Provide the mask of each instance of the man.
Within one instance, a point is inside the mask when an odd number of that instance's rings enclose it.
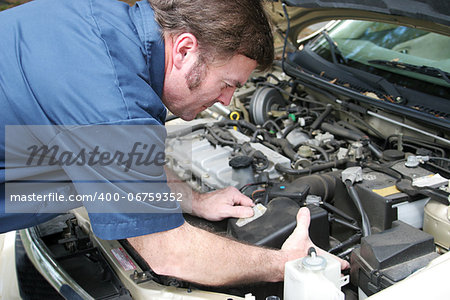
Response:
[[[1,137],[8,144],[13,139],[27,135],[41,145],[55,145],[81,154],[85,147],[97,143],[112,151],[128,145],[127,139],[149,138],[159,149],[163,149],[164,134],[157,134],[146,129],[132,134],[125,125],[157,126],[164,123],[166,112],[164,105],[175,114],[186,120],[192,120],[197,113],[217,102],[228,105],[235,89],[243,84],[258,64],[264,69],[273,59],[273,47],[269,24],[259,0],[215,1],[142,1],[133,7],[110,0],[37,0],[0,14],[0,63]],[[92,203],[82,203],[88,211],[94,233],[104,239],[126,238],[157,273],[207,285],[219,285],[257,281],[283,281],[284,262],[304,256],[312,244],[308,236],[309,214],[308,209],[300,209],[298,216],[298,226],[279,251],[245,245],[191,226],[185,222],[176,207],[156,207],[156,213],[143,213],[149,206],[135,201],[124,206],[114,204],[99,206]],[[157,191],[167,191],[162,167],[125,169],[118,163],[101,166],[93,160],[91,165],[79,160],[76,167],[60,159],[61,170],[45,169],[39,164],[22,168],[5,167],[5,153],[17,154],[18,148],[2,146],[0,155],[2,191],[2,202],[7,203],[11,192],[5,189],[4,182],[9,181],[9,189],[18,190],[34,179],[58,179],[58,184],[66,183],[65,187],[56,187],[63,193],[93,194],[97,187],[85,182],[106,179],[106,191],[112,190],[135,195],[143,185],[136,184],[152,180],[159,183]],[[229,217],[248,217],[252,215],[252,202],[232,187],[208,194],[194,194],[192,201],[192,214],[211,220],[218,220]],[[10,213],[3,204],[0,219],[1,232],[35,225],[51,218],[49,205],[35,205],[20,213]],[[17,134],[6,125],[70,125],[69,129],[50,129],[50,135],[32,127]],[[119,129],[112,133],[89,136],[101,125]],[[21,178],[16,169],[25,170],[28,181],[14,185],[10,182]],[[109,157],[108,153],[95,150],[102,157]],[[175,185],[174,189],[184,191],[185,186]],[[33,157],[29,157],[28,162],[34,163]],[[131,206],[135,211],[125,211]],[[342,268],[348,264],[342,261]]]

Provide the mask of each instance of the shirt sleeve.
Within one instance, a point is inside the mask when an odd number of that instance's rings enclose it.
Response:
[[[188,195],[175,194],[170,191],[164,171],[165,157],[165,148],[164,144],[166,135],[165,126],[153,124],[149,118],[145,120],[128,120],[101,125],[73,126],[65,127],[49,144],[49,148],[56,146],[55,160],[66,172],[74,185],[79,198],[89,214],[93,231],[99,237],[105,239],[118,239],[158,232],[172,229],[181,225],[184,221],[181,212],[180,201],[187,200]]]
[[[29,140],[34,145],[45,146],[56,151],[54,163],[50,161],[53,151],[48,152],[43,162],[48,166],[24,165],[12,169],[21,170],[15,179],[32,176],[38,179],[31,190],[65,194],[69,197],[72,192],[90,199],[79,203],[37,202],[25,209],[34,213],[64,212],[73,207],[83,205],[88,211],[94,233],[104,239],[118,239],[171,229],[184,223],[179,205],[176,201],[164,201],[166,194],[171,199],[163,168],[158,162],[164,150],[165,129],[162,125],[166,110],[160,99],[164,70],[164,46],[162,41],[139,35],[140,27],[160,38],[157,25],[144,26],[137,7],[131,15],[129,5],[118,1],[89,0],[69,1],[39,0],[31,2],[1,13],[0,24],[0,70],[0,96],[2,101],[0,115],[4,124],[29,125],[44,125],[40,128],[31,129],[35,138]],[[22,154],[26,160],[29,153],[25,147]],[[139,152],[142,156],[139,164]],[[17,205],[21,210],[23,204]]]

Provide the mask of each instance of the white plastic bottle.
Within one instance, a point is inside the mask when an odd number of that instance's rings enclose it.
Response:
[[[341,300],[345,299],[344,295],[341,291],[341,287],[348,283],[349,279],[348,275],[343,277],[341,275],[340,266],[340,262],[331,255],[327,253],[322,256],[317,256],[315,249],[311,246],[308,256],[297,260],[287,262],[285,266],[284,300]]]

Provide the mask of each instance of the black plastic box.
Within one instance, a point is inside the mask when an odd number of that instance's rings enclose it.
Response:
[[[407,277],[419,269],[427,265],[430,261],[439,256],[435,251],[434,240],[432,236],[407,224],[400,221],[394,221],[391,228],[380,233],[363,238],[361,242],[361,247],[354,250],[351,255],[351,272],[350,276],[352,284],[361,288],[364,293],[369,296]]]
[[[253,221],[241,227],[236,225],[237,219],[230,219],[228,225],[228,233],[232,236],[241,241],[245,241],[252,244],[274,248],[280,248],[286,239],[293,231],[296,225],[296,216],[300,207],[297,202],[285,197],[280,197],[272,199],[267,206],[267,210],[264,215]],[[312,241],[318,246],[325,249],[329,248],[329,228],[328,215],[326,211],[320,207],[313,205],[308,205],[311,215],[310,236]]]

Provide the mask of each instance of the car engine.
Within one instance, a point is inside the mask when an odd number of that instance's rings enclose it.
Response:
[[[186,218],[190,222],[209,226],[238,240],[266,247],[279,248],[296,226],[296,213],[300,207],[307,206],[311,213],[310,237],[316,245],[351,262],[351,284],[345,287],[347,295],[361,293],[369,296],[407,277],[450,248],[448,208],[449,196],[449,177],[448,141],[439,132],[424,134],[419,124],[403,127],[396,124],[395,115],[380,111],[366,104],[339,98],[319,89],[304,85],[275,68],[273,73],[253,77],[247,85],[236,92],[230,108],[216,104],[204,112],[202,117],[180,126],[169,126],[178,120],[168,122],[167,156],[168,166],[194,189],[203,193],[233,185],[253,200],[256,205],[254,217],[247,219],[234,219],[216,223]],[[239,296],[250,290],[258,296],[282,295],[280,285],[267,284],[255,291],[247,287],[233,292]]]

